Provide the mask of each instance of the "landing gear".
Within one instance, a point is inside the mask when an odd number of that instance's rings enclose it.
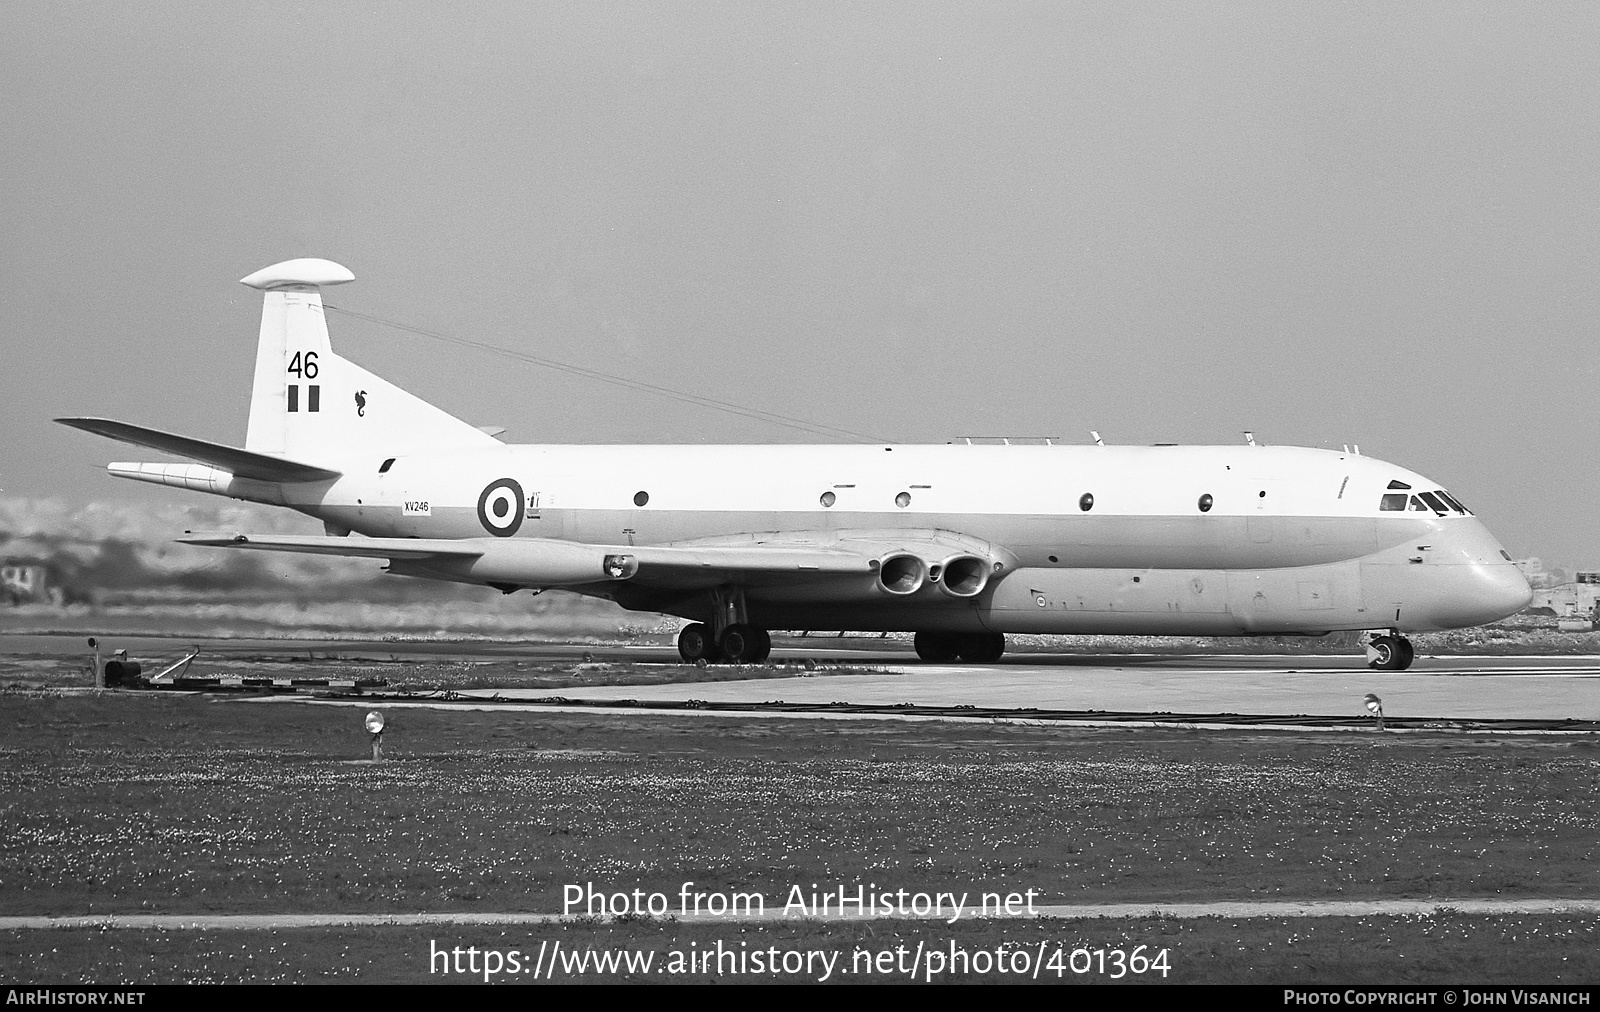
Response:
[[[720,643],[722,659],[729,663],[742,664],[762,663],[771,653],[771,639],[767,631],[744,624],[737,623],[727,627],[723,632]]]
[[[1367,646],[1367,656],[1369,667],[1378,670],[1405,670],[1410,666],[1414,658],[1414,648],[1408,639],[1397,634],[1381,634],[1373,637]]]
[[[1006,645],[1004,635],[1000,633],[977,633],[960,636],[958,648],[960,658],[970,663],[992,663],[998,661],[1005,651]]]
[[[1004,635],[999,633],[952,633],[920,632],[914,636],[914,644],[917,654],[922,660],[934,663],[947,663],[958,658],[969,663],[992,663],[1000,659],[1006,647]]]
[[[711,663],[720,659],[721,652],[712,634],[711,628],[702,623],[693,623],[681,630],[678,639],[678,648],[683,662],[692,664],[701,661]]]
[[[914,637],[914,649],[921,660],[932,663],[946,663],[956,660],[960,653],[959,645],[960,637],[954,634],[931,632],[917,632]]]
[[[743,624],[731,624],[723,631],[720,642],[715,638],[710,627],[703,623],[692,623],[681,631],[678,638],[679,654],[686,664],[703,661],[708,663],[724,662],[738,664],[755,664],[764,662],[771,653],[771,637],[766,630]]]

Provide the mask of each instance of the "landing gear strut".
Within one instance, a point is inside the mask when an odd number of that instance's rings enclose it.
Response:
[[[1368,644],[1367,655],[1369,666],[1377,670],[1405,670],[1410,666],[1414,658],[1414,650],[1410,641],[1403,636],[1396,634],[1380,634],[1373,637]]]
[[[771,654],[771,638],[768,631],[749,622],[743,590],[737,587],[718,587],[710,592],[710,623],[695,622],[685,627],[679,634],[678,645],[680,655],[686,663],[713,663],[719,661],[737,664],[755,664],[764,662]]]

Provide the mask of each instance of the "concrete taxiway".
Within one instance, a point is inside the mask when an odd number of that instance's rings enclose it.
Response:
[[[1356,654],[1250,654],[1064,653],[1023,646],[994,665],[930,665],[917,661],[908,641],[870,637],[783,637],[768,665],[744,669],[716,667],[701,672],[681,664],[674,647],[666,643],[611,645],[516,641],[211,640],[201,642],[211,667],[248,655],[315,656],[323,663],[405,657],[415,659],[641,666],[649,684],[590,685],[556,689],[512,687],[464,690],[458,696],[526,700],[565,697],[574,700],[738,703],[780,701],[798,704],[847,703],[862,706],[964,707],[1136,713],[1362,716],[1367,693],[1380,695],[1386,717],[1473,720],[1600,720],[1600,656],[1420,656],[1407,672],[1374,671]],[[5,636],[5,648],[17,654],[60,655],[85,653],[83,637],[60,635]],[[120,637],[117,643],[142,658],[178,657],[192,640]]]
[[[1377,693],[1387,716],[1474,719],[1600,720],[1600,657],[1424,657],[1407,672],[1374,672],[1353,658],[1292,656],[1076,657],[1025,655],[1013,662],[982,666],[906,664],[901,654],[891,663],[872,657],[852,658],[852,666],[789,677],[664,684],[596,686],[564,690],[510,689],[465,693],[507,699],[535,699],[562,696],[573,699],[731,702],[846,703],[869,705],[963,706],[1111,712],[1362,715],[1366,693]]]

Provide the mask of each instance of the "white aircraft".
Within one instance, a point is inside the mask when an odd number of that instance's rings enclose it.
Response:
[[[1196,635],[1317,635],[1336,630],[1371,630],[1367,655],[1374,668],[1405,669],[1414,653],[1403,633],[1480,625],[1524,609],[1532,591],[1499,543],[1455,497],[1416,472],[1351,452],[1268,446],[854,445],[507,445],[333,353],[319,289],[353,280],[350,270],[329,261],[299,258],[241,279],[265,294],[246,441],[242,449],[101,418],[62,418],[65,424],[197,463],[111,463],[114,476],[283,506],[322,520],[327,536],[231,535],[180,539],[192,545],[386,558],[390,573],[486,585],[506,592],[561,588],[691,620],[677,641],[684,661],[758,662],[770,652],[769,629],[913,631],[917,653],[928,661],[993,662],[1004,653],[1006,633],[1106,633]]]

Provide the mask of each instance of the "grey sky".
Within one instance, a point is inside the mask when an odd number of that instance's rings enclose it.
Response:
[[[1600,317],[1600,12],[1591,4],[993,4],[935,7],[929,4],[61,5],[4,1],[0,51],[1,483],[9,496],[143,502],[188,495],[110,480],[97,467],[137,452],[48,423],[51,416],[93,412],[224,441],[242,441],[260,298],[235,279],[283,258],[326,255],[358,275],[327,301],[409,324],[902,441],[941,441],[961,433],[1048,433],[1121,442],[1233,442],[1249,427],[1265,442],[1337,447],[1347,442],[1441,480],[1475,508],[1515,554],[1597,565],[1593,322]],[[332,340],[341,353],[477,424],[501,424],[515,441],[799,441],[805,434],[585,381],[334,314]]]

